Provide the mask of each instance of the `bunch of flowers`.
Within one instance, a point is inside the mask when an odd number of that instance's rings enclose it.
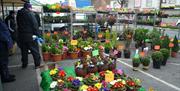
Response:
[[[89,74],[84,78],[83,83],[89,86],[92,86],[97,83],[101,81],[99,79],[96,75],[92,73],[90,74]]]

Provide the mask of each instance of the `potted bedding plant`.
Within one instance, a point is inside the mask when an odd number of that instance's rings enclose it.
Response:
[[[168,49],[164,48],[162,49],[160,49],[160,51],[163,55],[163,59],[162,64],[163,65],[165,66],[168,58],[169,58],[170,54],[170,51]]]
[[[172,57],[176,57],[177,56],[177,52],[178,52],[180,48],[179,47],[178,40],[176,36],[175,36],[173,41],[174,47],[173,46],[171,55]]]
[[[140,62],[140,58],[138,57],[134,57],[132,60],[133,70],[136,71],[137,71],[138,66],[139,68]]]
[[[50,46],[49,45],[45,43],[45,44],[42,45],[42,52],[43,60],[45,61],[49,61],[51,59],[50,50]]]
[[[62,59],[62,55],[63,51],[57,44],[53,43],[51,46],[51,52],[52,60],[56,62],[57,61],[61,61]]]
[[[144,71],[145,70],[148,70],[150,63],[150,57],[149,56],[145,56],[140,58],[141,62],[141,63],[143,66]]]
[[[72,45],[68,45],[68,51],[71,59],[77,59],[78,57],[78,52],[79,52],[76,46]]]
[[[158,69],[162,68],[161,67],[161,66],[163,59],[163,55],[160,51],[157,51],[153,52],[151,56],[153,61],[153,68]]]

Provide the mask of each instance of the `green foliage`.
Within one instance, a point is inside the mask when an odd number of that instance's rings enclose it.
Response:
[[[42,52],[49,52],[50,50],[50,46],[47,44],[43,44],[42,47]]]
[[[170,51],[168,49],[164,48],[160,49],[160,51],[163,55],[164,59],[168,59],[170,55]]]
[[[159,36],[161,35],[159,31],[156,30],[158,29],[153,29],[153,30],[147,33],[147,35],[151,42],[154,42],[161,37]]]
[[[143,57],[139,58],[141,59],[141,63],[145,66],[148,66],[150,63],[150,57],[148,56]]]
[[[105,38],[108,39],[110,39],[111,35],[110,36],[110,31],[108,30],[106,30],[105,34]]]
[[[77,47],[73,45],[70,45],[69,43],[68,47],[68,51],[71,52],[77,52]]]
[[[169,48],[169,42],[170,44],[169,36],[167,34],[164,38],[164,40],[162,40],[161,47],[162,48],[170,49]]]
[[[173,41],[174,47],[172,49],[173,52],[178,52],[179,50],[178,40],[176,36],[175,36]]]
[[[147,39],[147,34],[149,30],[147,30],[149,29],[139,28],[135,30],[134,39],[135,41],[140,42],[145,41],[143,40]]]
[[[58,46],[54,43],[51,45],[51,53],[54,54],[62,54],[62,50],[58,48],[60,47]]]
[[[129,40],[131,40],[133,35],[133,29],[128,27],[128,28],[125,29],[123,33],[123,35],[124,39]]]
[[[140,62],[140,58],[133,57],[135,58],[132,59],[133,63],[135,63],[140,64],[141,60]]]
[[[112,46],[113,44],[114,48],[117,43],[117,32],[113,31],[112,34],[112,38],[111,42],[112,40]]]
[[[151,56],[154,61],[162,61],[163,59],[163,55],[160,51],[157,51],[153,52]]]

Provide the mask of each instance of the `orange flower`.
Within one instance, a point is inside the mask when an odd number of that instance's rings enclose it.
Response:
[[[50,37],[51,33],[47,33],[47,36]]]
[[[107,43],[110,43],[110,41],[108,40],[104,41]]]
[[[55,35],[57,35],[59,33],[55,31],[54,34]]]

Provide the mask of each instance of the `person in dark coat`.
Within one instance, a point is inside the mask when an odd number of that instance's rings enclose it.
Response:
[[[33,12],[31,11],[32,7],[31,4],[26,2],[24,5],[24,7],[20,10],[18,11],[17,16],[18,33],[18,37],[20,45],[22,58],[21,60],[22,62],[22,68],[26,68],[28,64],[28,50],[30,50],[33,56],[34,60],[35,68],[38,68],[40,65],[41,59],[39,51],[38,43],[37,42],[33,40],[33,36],[41,37],[40,36],[38,32],[39,31],[38,24],[38,23]]]
[[[0,73],[2,81],[3,82],[12,82],[16,80],[15,77],[15,75],[11,75],[9,72],[8,65],[8,60],[9,62],[8,58],[9,54],[8,51],[9,51],[8,49],[12,48],[13,44],[13,42],[11,38],[11,36],[8,30],[8,28],[4,22],[0,19]]]
[[[8,16],[6,17],[5,22],[8,27],[9,30],[11,34],[12,40],[13,38],[13,44],[16,40],[17,35],[16,32],[17,29],[16,28],[15,16],[15,12],[14,11],[10,11]]]

